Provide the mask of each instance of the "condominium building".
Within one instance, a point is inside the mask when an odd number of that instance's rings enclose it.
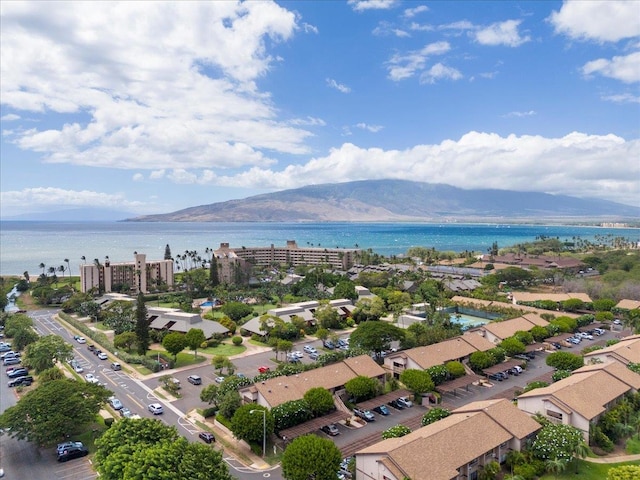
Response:
[[[145,293],[152,289],[165,285],[170,290],[174,284],[174,265],[173,260],[165,260],[147,261],[145,255],[135,252],[133,262],[125,262],[113,263],[107,259],[102,265],[97,261],[93,263],[80,265],[81,292],[85,293],[93,291],[107,293],[127,287],[132,292],[136,293],[141,292]]]
[[[231,252],[238,258],[257,266],[284,265],[296,266],[301,265],[328,265],[337,269],[348,270],[355,262],[355,258],[360,249],[310,247],[300,248],[294,240],[288,240],[285,247],[277,247],[272,244],[268,247],[252,247],[230,248],[228,243],[221,243],[219,249],[214,252],[218,258],[228,258]]]

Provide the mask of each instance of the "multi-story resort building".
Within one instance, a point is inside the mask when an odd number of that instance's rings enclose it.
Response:
[[[286,265],[295,267],[301,265],[327,265],[335,269],[348,270],[354,263],[359,249],[308,247],[300,248],[294,240],[288,240],[285,247],[277,247],[272,244],[267,247],[251,247],[231,248],[228,243],[221,243],[220,248],[214,251],[214,257],[217,261],[218,275],[220,283],[242,283],[238,281],[248,270],[252,266],[273,266]]]
[[[163,260],[147,261],[145,254],[134,253],[134,262],[126,262],[112,263],[107,259],[102,265],[97,261],[91,264],[80,265],[81,292],[85,293],[93,291],[103,293],[107,293],[118,290],[122,290],[123,285],[127,287],[130,292],[136,293],[141,292],[145,293],[154,288],[164,285],[171,290],[174,284],[174,260]]]

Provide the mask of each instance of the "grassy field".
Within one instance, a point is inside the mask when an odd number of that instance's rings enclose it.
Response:
[[[575,479],[579,478],[581,480],[603,480],[607,478],[607,473],[610,468],[623,465],[640,465],[640,461],[629,462],[625,462],[614,464],[605,464],[593,463],[581,460],[578,460],[578,468],[576,473],[576,466],[575,462],[572,462],[563,473],[557,475],[549,474],[540,477],[540,480],[550,480]]]
[[[242,353],[248,348],[243,345],[237,346],[231,344],[223,343],[219,344],[221,345],[200,350],[205,353],[213,355],[232,356]]]
[[[627,440],[626,447],[626,453],[629,454],[640,454],[640,435],[637,435]]]

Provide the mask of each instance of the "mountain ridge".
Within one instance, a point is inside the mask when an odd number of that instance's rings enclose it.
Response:
[[[466,190],[449,185],[399,180],[364,180],[344,183],[313,185],[216,203],[191,207],[164,214],[145,215],[126,219],[124,221],[151,222],[297,222],[358,221],[365,222],[388,221],[427,221],[506,220],[519,221],[549,219],[578,220],[593,219],[608,220],[639,219],[640,208],[604,200],[543,193],[490,189]]]

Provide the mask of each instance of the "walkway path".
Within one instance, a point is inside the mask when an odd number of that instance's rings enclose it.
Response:
[[[594,463],[608,464],[626,462],[636,461],[640,461],[640,454],[635,454],[633,455],[624,455],[601,457],[585,457],[583,460]]]

